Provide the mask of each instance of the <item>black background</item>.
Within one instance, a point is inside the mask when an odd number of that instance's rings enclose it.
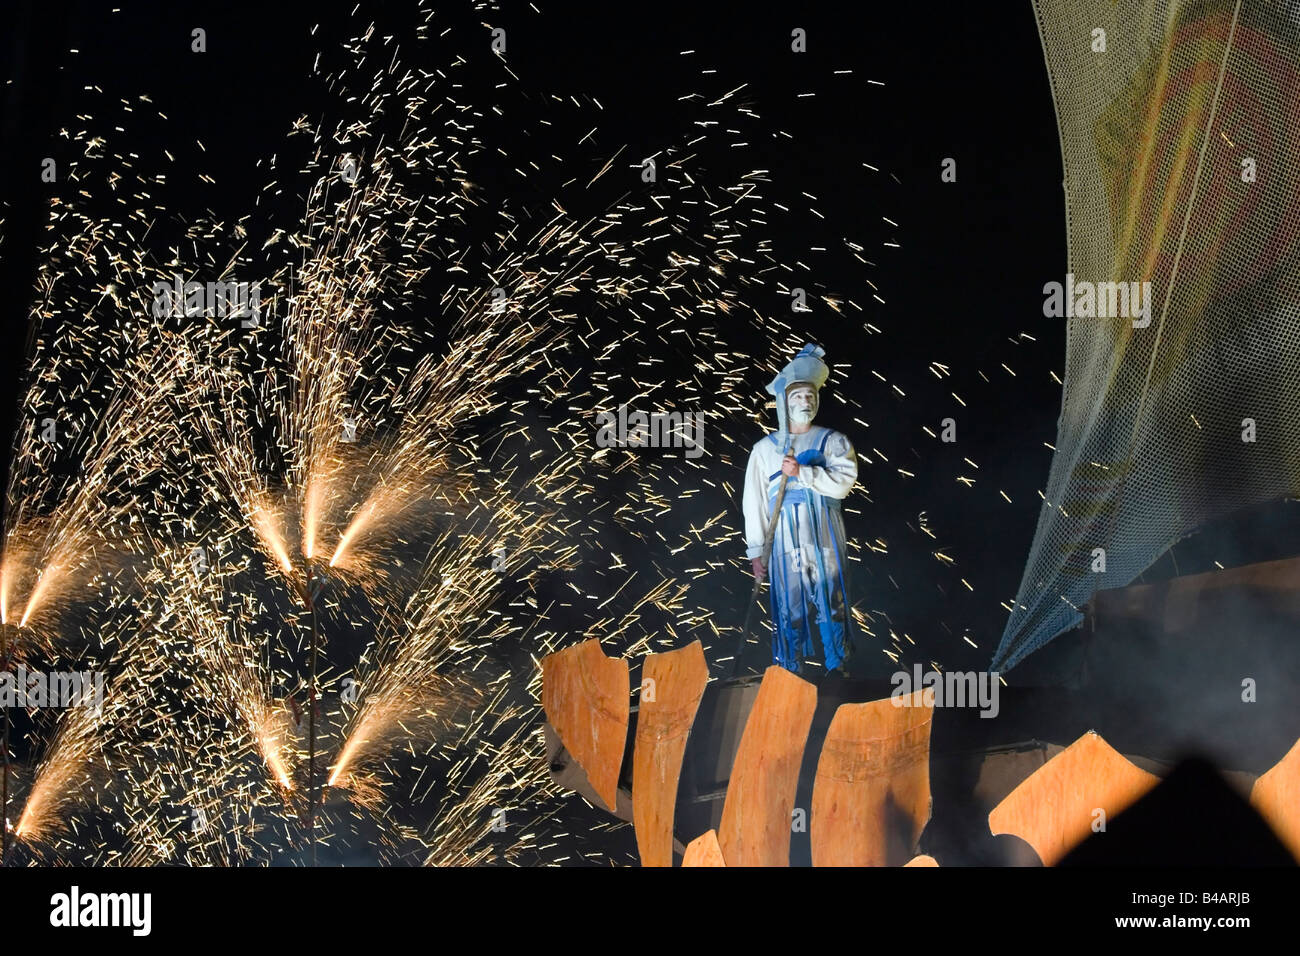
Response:
[[[683,125],[675,105],[682,92],[751,83],[746,93],[768,127],[792,134],[757,148],[756,157],[787,190],[812,192],[827,220],[820,234],[776,236],[794,250],[841,235],[867,242],[874,269],[820,276],[828,288],[867,305],[866,317],[885,334],[866,337],[831,320],[820,337],[831,362],[853,361],[856,378],[839,387],[869,412],[870,434],[858,434],[823,401],[823,419],[891,459],[862,477],[871,505],[849,537],[890,539],[889,562],[868,559],[859,599],[920,642],[922,660],[942,659],[946,666],[987,666],[1032,539],[1059,408],[1064,328],[1041,315],[1042,283],[1065,272],[1064,210],[1058,138],[1041,50],[1029,4],[933,5],[565,4],[536,13],[525,4],[504,4],[499,12],[441,11],[437,15],[472,31],[487,21],[509,29],[508,62],[524,86],[555,94],[594,94],[605,108],[598,152],[607,156],[626,143],[632,156],[650,152]],[[148,93],[170,122],[152,143],[150,126],[132,133],[131,145],[149,166],[166,146],[185,164],[217,172],[217,185],[194,184],[194,207],[247,211],[268,176],[254,164],[273,152],[295,117],[316,115],[327,99],[309,75],[316,49],[342,37],[350,5],[266,4],[150,4],[20,3],[11,9],[4,109],[4,324],[9,336],[0,400],[10,434],[20,387],[37,240],[58,184],[40,183],[41,158],[66,161],[72,144],[55,134],[95,102],[81,87],[96,84],[108,99]],[[940,572],[916,526],[923,510],[958,563],[952,573]],[[941,448],[920,429],[960,413],[959,445]],[[976,493],[955,483],[964,456],[980,464]],[[954,378],[940,384],[926,369],[931,360],[952,365]],[[790,53],[790,31],[807,29],[808,53]],[[190,29],[207,30],[207,53],[190,52]],[[957,159],[957,183],[940,182],[940,163]],[[905,401],[867,372],[874,369],[908,395]],[[888,305],[878,308],[863,277],[875,281]],[[377,4],[379,16],[400,15],[409,5]],[[916,537],[916,548],[896,547],[905,535]],[[958,639],[969,631],[979,650]]]

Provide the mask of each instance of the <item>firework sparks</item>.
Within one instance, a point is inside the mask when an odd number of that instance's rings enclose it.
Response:
[[[724,469],[762,427],[763,362],[807,338],[803,317],[782,308],[797,287],[840,321],[875,336],[883,297],[864,294],[862,303],[818,284],[799,250],[778,252],[776,223],[804,211],[736,146],[774,136],[737,88],[682,97],[683,134],[657,152],[659,181],[631,192],[620,147],[598,146],[594,99],[512,100],[511,123],[589,129],[548,156],[506,157],[496,100],[520,94],[518,82],[467,93],[446,83],[465,60],[449,35],[446,70],[411,69],[369,24],[340,48],[344,65],[321,76],[347,106],[335,124],[298,122],[279,152],[307,151],[296,172],[281,158],[270,179],[294,181],[292,207],[242,217],[191,216],[170,245],[140,237],[164,228],[154,208],[133,210],[125,225],[61,204],[54,213],[59,243],[43,269],[37,313],[81,316],[41,339],[23,415],[38,422],[59,394],[74,394],[83,422],[63,448],[26,428],[16,450],[0,576],[0,618],[44,650],[83,628],[69,623],[74,595],[113,603],[114,622],[91,654],[115,669],[119,699],[97,718],[69,713],[48,738],[16,831],[24,842],[49,844],[64,835],[91,767],[109,760],[124,846],[67,847],[67,854],[123,862],[298,859],[300,810],[314,754],[300,740],[305,718],[335,755],[326,778],[408,858],[414,841],[429,864],[483,862],[492,809],[552,798],[538,736],[541,717],[534,659],[583,634],[632,657],[701,637],[711,651],[736,630],[728,587],[692,588],[691,581],[735,571],[734,488],[702,464],[596,446],[595,413],[624,406],[698,409]],[[207,315],[153,318],[145,292],[155,280],[189,275],[264,276],[264,322],[248,327]],[[357,701],[322,700],[306,662],[304,617],[319,625],[323,673],[356,675]],[[111,166],[114,116],[103,116],[68,135],[96,147],[73,180],[97,201],[89,169]],[[928,562],[965,584],[935,511],[915,534]],[[903,460],[890,482],[920,474],[907,446],[876,436],[880,461]],[[164,176],[112,168],[136,192],[169,196]],[[875,374],[892,409],[913,401],[920,387]],[[813,250],[868,265],[865,244],[844,239]],[[95,577],[107,552],[132,554],[131,574]],[[947,392],[962,369],[938,360],[920,370]],[[912,640],[890,629],[879,650],[895,660]],[[518,201],[497,168],[502,157],[521,169]],[[330,807],[330,835],[346,843],[345,814]],[[864,430],[872,416],[854,399],[845,409]],[[511,853],[542,843],[524,826]],[[432,805],[433,822],[393,821]],[[388,799],[399,782],[409,786],[402,808]],[[882,540],[866,548],[874,558],[892,554]],[[854,607],[854,619],[869,633],[870,615]]]

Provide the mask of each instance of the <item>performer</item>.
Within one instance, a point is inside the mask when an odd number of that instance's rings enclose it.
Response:
[[[770,600],[774,629],[773,656],[776,664],[798,674],[802,662],[815,655],[810,624],[816,618],[827,670],[845,675],[844,663],[851,647],[849,635],[846,543],[840,503],[856,485],[858,466],[853,447],[844,433],[811,424],[819,409],[819,390],[829,376],[822,348],[807,344],[766,389],[776,398],[779,431],[762,438],[752,447],[742,499],[747,550],[756,580],[762,580],[769,570],[762,561],[765,535],[783,474],[789,477],[772,545]]]

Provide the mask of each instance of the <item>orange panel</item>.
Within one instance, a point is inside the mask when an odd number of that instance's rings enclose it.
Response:
[[[692,841],[686,848],[682,863],[682,867],[725,867],[726,864],[719,846],[716,831],[711,829]]]
[[[671,867],[673,846],[672,829],[678,784],[688,736],[709,676],[708,665],[699,640],[685,647],[668,653],[650,655],[645,659],[633,761],[633,817],[638,846],[643,866]]]
[[[817,701],[816,687],[775,664],[767,668],[741,739],[730,777],[718,837],[722,853],[729,866],[788,866],[792,816],[801,762]]]
[[[598,638],[593,638],[543,658],[543,706],[548,719],[567,749],[586,773],[592,787],[612,812],[616,806],[619,773],[625,749],[629,714],[629,670],[626,660],[609,658],[603,653]]]
[[[1136,767],[1111,747],[1096,733],[1090,731],[1052,758],[1018,786],[989,815],[989,828],[994,835],[1009,833],[1023,838],[1034,848],[1045,866],[1055,865],[1066,853],[1091,835],[1097,809],[1104,810],[1107,821],[1137,800],[1159,781],[1156,777]]]
[[[1281,761],[1260,777],[1252,787],[1250,803],[1268,822],[1283,843],[1296,858],[1300,861],[1300,741],[1298,741]]]
[[[813,792],[810,831],[813,866],[902,866],[913,857],[920,834],[930,817],[929,752],[934,697],[919,690],[910,696],[840,706],[831,722],[819,760]]]

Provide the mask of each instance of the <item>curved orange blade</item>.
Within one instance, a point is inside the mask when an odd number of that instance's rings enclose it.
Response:
[[[1296,742],[1286,755],[1268,771],[1257,779],[1252,788],[1250,800],[1251,806],[1262,815],[1291,853],[1300,861],[1300,741]]]
[[[607,657],[601,649],[599,639],[593,638],[543,658],[543,706],[548,719],[567,749],[587,774],[592,787],[612,812],[616,807],[619,774],[625,749],[629,716],[629,670],[626,660]]]
[[[789,866],[791,822],[801,762],[817,701],[816,687],[775,664],[767,668],[741,738],[728,785],[718,837],[719,846],[728,866]]]
[[[819,760],[813,791],[810,832],[813,866],[902,866],[912,858],[921,832],[930,817],[929,751],[934,699],[919,690],[910,696],[839,706],[831,723]]]
[[[726,864],[719,846],[716,831],[710,829],[700,836],[691,841],[686,848],[682,863],[682,867],[725,867]]]
[[[989,813],[989,828],[994,835],[1009,833],[1021,837],[1033,847],[1045,866],[1053,866],[1068,852],[1091,834],[1097,810],[1103,810],[1108,821],[1156,785],[1158,778],[1138,768],[1111,747],[1095,732],[1089,731],[1038,769],[1019,785]]]
[[[709,677],[708,666],[699,640],[687,646],[667,653],[650,655],[645,659],[633,759],[633,819],[642,866],[671,867],[673,846],[672,829],[678,784],[688,737]]]

